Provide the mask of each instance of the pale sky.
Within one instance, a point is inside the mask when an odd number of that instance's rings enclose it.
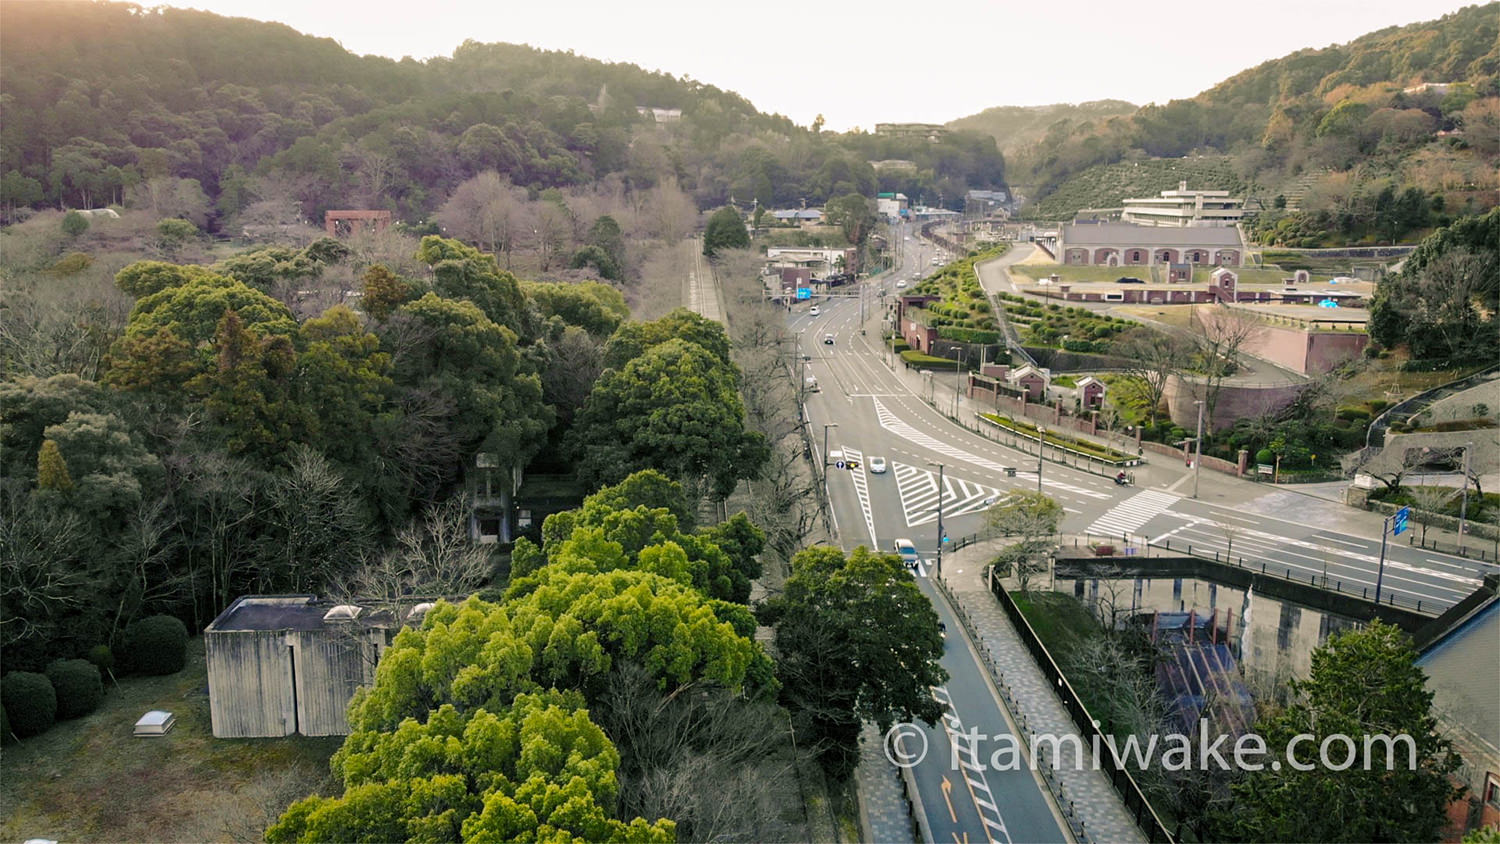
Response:
[[[280,21],[303,33],[332,38],[354,53],[423,59],[450,55],[462,41],[522,43],[684,76],[739,93],[764,112],[781,113],[806,126],[821,112],[829,129],[872,128],[876,122],[944,122],[999,105],[1036,105],[1112,98],[1140,104],[1189,97],[1247,68],[1298,50],[1347,42],[1376,29],[1434,19],[1470,4],[1456,0],[1182,0],[976,0],[762,3],[674,0],[540,0],[501,2],[490,0],[196,0],[169,2],[226,15]]]

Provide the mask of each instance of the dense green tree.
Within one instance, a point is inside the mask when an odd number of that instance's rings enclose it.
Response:
[[[269,293],[319,277],[324,269],[324,263],[308,255],[306,251],[277,246],[266,246],[239,253],[224,260],[214,266],[213,271],[241,282],[258,290]]]
[[[37,458],[37,488],[62,493],[71,492],[75,487],[66,462],[54,440],[48,439],[43,442]]]
[[[372,264],[361,277],[363,294],[361,305],[366,314],[380,322],[384,322],[395,309],[419,296],[417,285],[400,278],[383,264]]]
[[[310,797],[288,808],[280,820],[267,831],[268,842],[436,840],[449,841],[506,841],[523,839],[673,841],[672,821],[616,820],[619,755],[610,739],[590,720],[577,693],[544,692],[518,695],[507,705],[465,713],[446,703],[421,720],[408,719],[393,731],[353,733],[335,757],[334,768],[346,787],[342,797]]]
[[[401,387],[443,397],[452,406],[445,424],[456,440],[458,451],[464,460],[481,451],[498,454],[504,465],[523,466],[541,446],[552,416],[543,404],[540,378],[526,371],[512,330],[494,323],[476,306],[468,302],[448,300],[430,293],[401,307],[387,324],[386,331],[406,330],[420,339],[395,357],[394,380]]]
[[[623,269],[626,262],[626,250],[624,236],[618,221],[611,215],[601,215],[592,223],[586,238],[587,244],[603,250],[615,267]]]
[[[605,251],[597,246],[590,244],[582,247],[575,251],[569,260],[568,265],[570,269],[580,269],[591,266],[602,278],[620,282],[623,278],[621,269]]]
[[[734,208],[726,206],[719,209],[712,214],[707,221],[703,237],[703,254],[712,257],[721,249],[747,248],[750,243],[748,232],[739,214]]]
[[[619,369],[654,346],[677,338],[697,345],[709,352],[726,367],[731,367],[729,339],[722,325],[684,308],[679,308],[652,322],[626,322],[611,336],[604,350],[604,364],[606,368]]]
[[[64,215],[61,225],[62,230],[69,238],[76,238],[87,232],[90,227],[89,219],[78,211],[69,211]]]
[[[1408,345],[1414,359],[1491,359],[1500,349],[1500,326],[1495,315],[1500,309],[1500,228],[1500,208],[1480,217],[1466,217],[1428,237],[1408,258],[1401,273],[1379,285],[1372,303],[1369,329],[1372,339],[1386,346]]]
[[[1375,621],[1367,627],[1338,634],[1314,652],[1308,679],[1291,681],[1292,703],[1258,722],[1256,729],[1268,748],[1288,748],[1296,735],[1312,736],[1298,745],[1298,762],[1309,769],[1298,770],[1290,763],[1249,773],[1233,786],[1234,810],[1222,818],[1221,834],[1243,841],[1410,841],[1439,839],[1447,822],[1446,809],[1459,792],[1449,779],[1461,763],[1449,740],[1440,735],[1426,679],[1408,636],[1398,628]],[[1366,736],[1411,737],[1410,756],[1400,741],[1391,759],[1382,743],[1368,744]],[[1332,770],[1318,763],[1319,747],[1329,747],[1328,760],[1332,766],[1352,762],[1346,770]],[[1348,736],[1353,745],[1339,741],[1323,744],[1331,736]]]
[[[513,561],[511,595],[521,594],[535,588],[535,575],[545,563],[546,571],[595,572],[617,569],[644,570],[692,587],[714,599],[743,604],[749,600],[750,581],[761,573],[758,556],[764,545],[764,534],[742,514],[695,535],[682,530],[676,512],[687,509],[683,487],[655,470],[643,470],[586,498],[583,508],[551,514],[543,524],[544,554],[531,554],[529,548]]]
[[[612,335],[629,316],[629,309],[622,294],[615,288],[596,282],[562,283],[547,283],[527,282],[522,284],[522,291],[535,303],[542,317],[558,317],[567,325],[579,327],[601,340]]]
[[[693,489],[722,498],[731,493],[738,480],[753,475],[766,454],[763,437],[745,430],[743,406],[731,371],[701,347],[680,339],[654,346],[619,370],[606,370],[578,416],[572,436],[581,476],[592,483],[612,483],[641,468],[658,468]]]
[[[776,627],[777,675],[782,684],[782,702],[799,718],[818,745],[826,769],[837,778],[848,777],[857,758],[860,722],[873,721],[885,730],[894,722],[919,718],[933,724],[942,712],[929,688],[943,684],[947,675],[939,664],[943,648],[936,614],[896,555],[872,553],[862,545],[847,555],[835,547],[815,547],[796,554],[783,594],[767,602],[760,616]]]
[[[844,235],[845,241],[851,245],[863,246],[877,221],[873,200],[856,193],[850,193],[829,201],[826,206],[826,213],[830,224],[839,226]]]
[[[146,448],[141,437],[117,415],[74,411],[62,422],[48,426],[44,431],[43,455],[51,443],[58,457],[66,461],[62,468],[72,476],[69,504],[103,536],[115,537],[129,516],[145,501],[153,500],[160,491],[165,474],[159,459]],[[39,487],[46,487],[39,476]]]
[[[445,298],[472,301],[493,323],[506,327],[525,343],[535,337],[536,325],[527,300],[517,279],[510,273],[499,268],[493,256],[453,240],[434,236],[423,237],[415,257],[432,268],[434,291]]]
[[[390,355],[382,350],[379,338],[364,329],[356,315],[345,306],[336,306],[300,325],[297,375],[293,383],[297,402],[307,408],[306,441],[342,464],[372,467],[375,460],[372,450],[375,434],[391,412],[387,404],[395,388]]]

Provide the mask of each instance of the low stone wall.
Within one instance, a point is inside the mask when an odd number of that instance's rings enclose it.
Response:
[[[1305,384],[1239,385],[1230,380],[1220,385],[1213,417],[1206,421],[1213,431],[1228,430],[1239,418],[1253,418],[1273,412],[1291,403],[1306,386]],[[1172,422],[1188,430],[1196,430],[1197,408],[1194,402],[1201,394],[1202,386],[1174,375],[1168,380],[1164,394]]]

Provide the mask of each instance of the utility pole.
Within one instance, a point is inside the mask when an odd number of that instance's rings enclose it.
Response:
[[[826,477],[826,469],[829,464],[828,455],[828,429],[838,427],[838,423],[827,423],[823,425],[823,448],[822,461]]]
[[[1198,406],[1197,430],[1194,445],[1194,477],[1192,498],[1197,499],[1199,491],[1199,481],[1201,470],[1201,444],[1203,432],[1204,401],[1200,400],[1195,402]]]
[[[1037,479],[1037,491],[1042,493],[1042,479],[1043,459],[1045,444],[1045,440],[1046,428],[1038,427],[1038,437],[1039,445]]]
[[[939,468],[938,478],[937,531],[938,535],[935,568],[937,574],[940,578],[942,572],[941,568],[942,556],[945,535],[943,525],[943,513],[944,483],[943,478],[944,464],[929,461],[927,465],[935,465]]]
[[[1470,462],[1473,446],[1473,441],[1465,444],[1465,453],[1462,471],[1463,475],[1462,481],[1463,485],[1460,516],[1458,543],[1459,554],[1463,553],[1465,542],[1466,517],[1468,494],[1468,484],[1470,468]]]

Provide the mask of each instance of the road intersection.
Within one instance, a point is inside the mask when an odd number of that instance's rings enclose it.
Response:
[[[800,335],[806,374],[815,376],[822,390],[808,395],[804,410],[816,462],[839,458],[855,468],[826,468],[826,495],[846,548],[861,544],[889,551],[897,538],[911,538],[924,555],[915,575],[951,632],[961,629],[930,581],[938,557],[938,503],[948,538],[979,532],[988,504],[1012,490],[1043,490],[1065,507],[1064,532],[1124,541],[1220,555],[1348,592],[1373,594],[1380,543],[1381,518],[1297,493],[1221,476],[1203,477],[1200,499],[1182,493],[1188,472],[1171,461],[1135,467],[1139,486],[1118,487],[1111,476],[1043,459],[1039,465],[1037,453],[1008,445],[952,420],[955,416],[973,425],[973,409],[952,375],[909,372],[882,342],[884,307],[893,302],[893,278],[918,278],[921,268],[908,265],[885,279],[865,282],[868,290],[821,300],[817,316],[799,305],[788,318],[791,330]],[[924,818],[934,841],[1067,840],[1071,833],[1034,771],[1014,772],[1003,788],[991,778],[975,786],[970,769],[950,765],[954,722],[996,735],[1014,729],[967,637],[950,633],[943,663],[953,679],[937,692],[949,715],[926,733],[934,757],[911,771]],[[1383,589],[1406,605],[1437,613],[1468,595],[1495,566],[1392,543],[1387,555]],[[879,475],[868,470],[873,457],[884,457],[890,469]],[[866,308],[863,324],[855,294],[882,306]]]

